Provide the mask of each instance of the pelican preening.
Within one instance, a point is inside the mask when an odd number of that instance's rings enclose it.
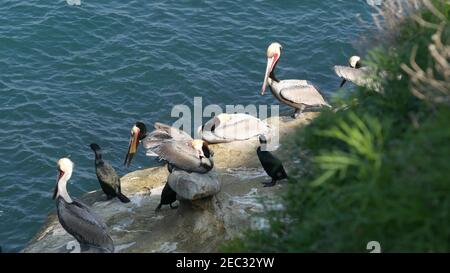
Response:
[[[201,134],[203,140],[207,141],[209,143],[220,143],[244,140],[252,138],[260,134],[271,134],[271,127],[265,122],[251,115],[238,113],[239,114],[231,114],[223,113],[218,115],[217,115],[199,128],[199,134]]]
[[[261,91],[261,95],[264,95],[267,85],[269,85],[272,94],[281,102],[294,108],[295,110],[293,118],[297,118],[305,109],[321,107],[331,107],[325,100],[320,92],[311,82],[304,80],[283,80],[281,81],[277,79],[274,72],[279,60],[283,47],[278,43],[272,43],[267,50],[267,65],[262,88]]]
[[[167,140],[184,141],[192,141],[191,136],[182,130],[176,128],[162,123],[156,122],[154,125],[155,130],[149,133],[142,141],[143,146],[146,150],[146,156],[157,156],[157,154],[153,152],[153,149],[161,143],[161,141]]]
[[[102,219],[93,212],[90,207],[79,200],[71,198],[67,191],[66,185],[71,177],[73,169],[73,162],[67,158],[63,158],[58,161],[58,175],[53,197],[56,201],[57,213],[59,221],[63,228],[78,241],[83,251],[89,249],[91,249],[102,252],[114,252],[114,245],[106,226]]]
[[[106,162],[103,161],[102,156],[101,149],[98,144],[92,143],[90,146],[93,151],[94,151],[95,155],[95,168],[97,177],[101,187],[103,191],[107,196],[108,200],[116,196],[121,202],[126,203],[131,202],[126,196],[122,194],[121,189],[120,179],[112,166]]]
[[[261,164],[266,172],[272,179],[272,181],[268,183],[264,183],[264,187],[271,187],[275,185],[277,181],[283,179],[288,178],[281,161],[271,153],[268,151],[263,151],[260,146],[268,144],[266,138],[264,135],[259,135],[259,141],[261,145],[257,148],[257,155],[259,159]]]
[[[131,131],[131,136],[130,143],[125,162],[126,165],[130,166],[133,155],[137,152],[139,141],[141,141],[149,156],[157,156],[161,159],[180,169],[190,172],[206,173],[212,169],[214,165],[212,158],[214,153],[209,149],[208,145],[205,141],[197,139],[193,139],[186,133],[171,126],[159,123],[155,124],[155,130],[148,134],[145,125],[138,121],[133,127]]]
[[[334,68],[335,72],[338,76],[342,78],[342,83],[341,81],[340,88],[348,81],[350,81],[356,85],[361,86],[365,86],[369,85],[372,81],[370,78],[370,68],[361,66],[361,58],[358,56],[351,56],[348,62],[348,66],[340,66],[336,65]]]

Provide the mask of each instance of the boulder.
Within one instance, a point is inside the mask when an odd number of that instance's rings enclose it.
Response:
[[[221,187],[217,172],[213,170],[207,173],[203,174],[192,172],[190,173],[182,170],[174,169],[172,173],[168,176],[168,182],[170,186],[177,194],[179,198],[192,201],[216,195],[220,191]]]

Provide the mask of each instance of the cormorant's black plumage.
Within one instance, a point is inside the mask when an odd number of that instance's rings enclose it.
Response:
[[[95,162],[96,174],[103,192],[107,195],[108,200],[112,198],[117,197],[121,202],[126,203],[131,202],[126,196],[121,193],[120,179],[117,174],[113,167],[109,164],[103,161],[100,146],[94,143],[90,145],[91,149],[95,152]]]
[[[257,147],[257,154],[262,166],[266,172],[272,179],[272,181],[268,183],[264,183],[266,187],[270,187],[275,185],[277,181],[283,179],[288,178],[281,161],[271,153],[268,151],[262,151],[261,146]],[[260,135],[259,138],[261,144],[266,144],[266,140],[264,136]]]
[[[173,206],[172,203],[173,203],[177,200],[176,197],[176,193],[169,185],[169,183],[166,183],[161,193],[161,199],[160,203],[156,209],[155,211],[157,211],[161,209],[162,205],[168,205],[173,209],[177,208],[179,206]]]

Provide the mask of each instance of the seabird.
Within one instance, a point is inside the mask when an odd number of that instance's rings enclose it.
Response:
[[[295,110],[292,118],[296,118],[306,109],[322,107],[331,107],[325,100],[323,96],[318,89],[311,82],[304,80],[283,80],[281,81],[277,79],[274,72],[283,48],[279,43],[272,43],[267,50],[267,65],[262,88],[261,95],[264,95],[267,85],[269,85],[272,94],[281,102],[294,108]]]
[[[89,145],[95,154],[95,168],[97,177],[101,187],[103,191],[107,196],[108,200],[112,198],[117,197],[121,202],[126,203],[131,202],[126,196],[122,194],[121,189],[121,184],[120,179],[115,170],[109,163],[103,161],[102,156],[101,149],[98,144],[93,143]]]
[[[110,235],[105,224],[101,218],[91,210],[91,208],[79,200],[74,198],[73,200],[68,193],[66,186],[72,174],[73,168],[73,162],[67,158],[62,158],[57,162],[58,170],[58,175],[53,197],[56,201],[57,213],[59,221],[63,228],[79,242],[82,251],[90,249],[96,250],[102,252],[108,252],[112,253],[114,250],[114,245]]]
[[[268,151],[262,150],[261,145],[265,145],[268,143],[264,135],[259,135],[259,139],[260,145],[257,149],[257,155],[265,171],[272,179],[272,181],[267,183],[263,183],[265,187],[271,187],[275,185],[277,181],[283,179],[288,178],[281,161],[271,153]]]
[[[141,122],[137,122],[132,128],[130,142],[126,158],[124,162],[128,167],[131,163],[132,156],[137,152],[139,142],[141,142],[146,150],[148,156],[156,156],[165,161],[180,169],[190,172],[206,173],[212,169],[214,165],[212,158],[214,153],[209,149],[208,145],[205,141],[198,139],[193,139],[185,132],[176,128],[160,123],[155,123],[155,130],[148,134],[145,125]]]
[[[335,73],[342,79],[340,86],[341,87],[347,82],[345,81],[350,81],[356,85],[361,86],[368,86],[373,82],[370,78],[371,73],[369,67],[362,67],[361,62],[361,58],[358,56],[351,56],[348,62],[348,66],[340,66],[338,65],[334,66]]]
[[[202,126],[198,130],[203,139],[209,143],[220,143],[236,141],[246,140],[261,134],[271,134],[271,127],[265,122],[251,115],[239,113],[233,114],[221,113],[208,121]]]
[[[155,212],[159,211],[161,209],[162,205],[169,205],[171,209],[175,209],[179,207],[177,206],[173,206],[172,203],[173,203],[177,200],[176,197],[176,193],[170,186],[168,182],[167,182],[164,187],[161,193],[161,197],[160,202],[156,209],[155,208]],[[172,173],[174,166],[173,168],[172,164],[168,163],[167,167],[169,172]]]
[[[155,212],[160,210],[163,204],[164,205],[169,205],[171,209],[175,209],[179,207],[177,206],[173,206],[172,203],[173,203],[177,200],[176,197],[176,193],[169,185],[169,183],[166,183],[161,193],[161,197],[160,202],[156,209],[155,208]]]

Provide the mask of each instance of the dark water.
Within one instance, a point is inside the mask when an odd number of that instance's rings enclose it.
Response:
[[[203,104],[269,104],[278,102],[268,93],[263,97],[258,95],[265,68],[265,49],[271,41],[283,43],[284,49],[277,76],[283,78],[307,79],[315,83],[327,94],[331,94],[340,83],[331,69],[334,64],[344,64],[350,54],[358,53],[354,46],[362,29],[358,17],[369,18],[370,6],[364,1],[349,0],[229,1],[152,1],[82,0],[81,6],[69,6],[65,1],[43,0],[16,1],[2,0],[0,8],[0,244],[6,252],[19,251],[34,234],[54,207],[51,195],[56,179],[56,159],[68,155],[76,164],[69,191],[75,197],[99,187],[93,171],[93,155],[88,146],[91,142],[98,142],[105,150],[105,156],[116,168],[121,175],[138,168],[152,164],[142,153],[135,158],[133,166],[128,170],[122,167],[131,126],[137,119],[149,123],[156,121],[174,122],[170,115],[172,106],[179,104],[193,105],[193,96],[203,96]]]

